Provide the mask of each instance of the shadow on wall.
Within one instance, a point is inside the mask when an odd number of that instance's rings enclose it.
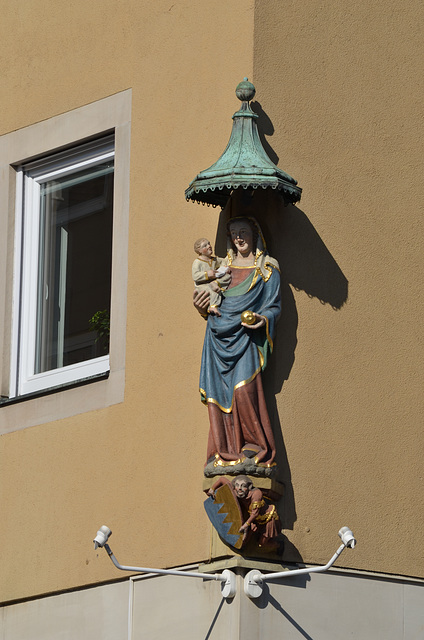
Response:
[[[250,192],[240,189],[234,192],[226,207],[221,213],[218,227],[215,247],[217,255],[222,256],[226,255],[226,224],[230,218],[242,215],[253,216],[258,220],[267,244],[268,253],[279,261],[281,272],[281,286],[282,312],[277,328],[273,355],[264,374],[265,391],[268,408],[276,439],[279,478],[285,485],[285,493],[282,520],[284,529],[292,529],[296,518],[295,504],[289,464],[277,408],[276,396],[289,376],[294,363],[297,340],[298,315],[292,288],[303,291],[310,297],[316,297],[324,304],[330,304],[334,310],[340,309],[348,298],[348,281],[304,212],[294,205],[284,205],[284,201],[280,193],[269,189]]]
[[[256,101],[251,103],[252,111],[258,115],[257,124],[259,137],[263,147],[271,161],[278,166],[279,158],[265,137],[266,135],[271,136],[274,134],[274,127],[272,121],[263,109],[260,103]]]
[[[253,191],[253,196],[249,196],[248,192],[241,189],[235,192],[220,216],[215,246],[217,255],[226,256],[226,224],[230,218],[241,215],[252,216],[258,220],[267,244],[268,253],[279,261],[281,273],[281,285],[282,313],[278,324],[274,355],[270,362],[273,372],[272,378],[273,394],[279,394],[283,384],[288,378],[294,362],[294,354],[297,343],[297,335],[298,316],[294,297],[290,285],[297,290],[303,290],[308,296],[317,298],[324,304],[330,304],[334,310],[340,309],[348,298],[348,281],[309,220],[303,211],[291,204],[285,206],[280,194],[272,190]]]

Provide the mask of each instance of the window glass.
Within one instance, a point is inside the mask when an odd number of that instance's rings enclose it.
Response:
[[[108,334],[100,335],[92,316],[108,319],[110,312],[112,227],[113,193],[113,158],[65,176],[51,178],[40,184],[40,210],[39,255],[37,294],[37,323],[34,371],[38,373],[88,360],[108,353]]]
[[[109,354],[114,178],[114,152],[113,135],[24,165],[19,170],[23,177],[18,182],[22,183],[22,267],[20,291],[20,331],[17,376],[17,391],[19,395],[68,383],[109,371]]]

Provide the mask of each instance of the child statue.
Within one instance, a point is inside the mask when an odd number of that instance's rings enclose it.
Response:
[[[198,258],[195,259],[192,266],[192,276],[196,290],[209,292],[210,298],[210,303],[207,310],[210,315],[220,316],[221,314],[218,308],[220,306],[222,297],[222,291],[226,290],[231,281],[231,275],[229,266],[221,266],[223,259],[218,257],[214,256],[211,244],[206,238],[200,238],[194,244],[194,251],[198,254]]]

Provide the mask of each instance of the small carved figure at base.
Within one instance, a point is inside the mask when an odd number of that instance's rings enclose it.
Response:
[[[238,528],[239,537],[236,543],[231,542],[221,531],[221,523],[217,526],[211,513],[210,505],[205,505],[206,510],[213,524],[226,543],[237,548],[244,548],[249,543],[254,542],[265,552],[277,552],[280,547],[279,537],[281,532],[281,525],[275,504],[268,499],[260,489],[255,487],[250,479],[244,475],[238,475],[231,482],[224,477],[220,477],[209,490],[208,494],[212,500],[217,499],[221,493],[220,488],[226,486],[230,488],[231,492],[226,491],[226,502],[230,502],[232,496],[237,501],[241,511],[241,517],[243,524]],[[232,504],[220,504],[219,513],[223,516],[222,521],[228,523],[232,508]]]

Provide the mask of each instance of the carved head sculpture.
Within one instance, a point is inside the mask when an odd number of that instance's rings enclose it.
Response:
[[[245,498],[248,496],[249,492],[253,487],[253,483],[248,477],[244,475],[236,476],[232,481],[233,486],[236,494],[238,498]]]

